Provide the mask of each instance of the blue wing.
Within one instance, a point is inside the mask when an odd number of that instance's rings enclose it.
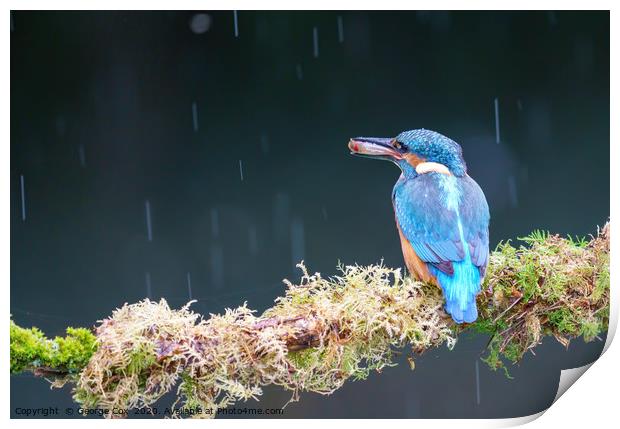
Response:
[[[400,180],[394,188],[393,201],[397,222],[402,232],[419,258],[428,265],[430,271],[436,278],[446,297],[446,309],[458,323],[474,321],[477,317],[475,299],[488,262],[488,232],[489,214],[487,202],[482,191],[475,181],[468,176],[459,178],[435,173],[427,173],[410,180]]]
[[[472,261],[481,271],[481,276],[484,276],[488,264],[489,250],[489,223],[490,219],[489,208],[483,192],[477,183],[467,175],[466,177],[460,180],[463,195],[463,199],[459,209],[465,235],[465,240],[468,244]]]
[[[453,274],[453,262],[464,260],[466,255],[464,244],[468,246],[469,254],[474,265],[480,269],[483,276],[488,262],[488,232],[489,214],[488,205],[482,191],[475,181],[468,176],[460,178],[453,178],[456,182],[456,192],[460,193],[458,211],[446,209],[446,191],[439,181],[443,179],[439,173],[429,173],[404,181],[399,181],[395,187],[393,197],[393,203],[397,221],[403,233],[421,260],[448,274]],[[459,219],[462,228],[463,240],[460,233]]]

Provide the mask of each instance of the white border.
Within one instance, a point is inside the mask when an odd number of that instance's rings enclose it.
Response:
[[[591,0],[587,2],[536,0],[506,1],[476,0],[463,1],[451,0],[441,1],[398,1],[384,0],[380,2],[364,0],[337,2],[330,0],[315,0],[311,2],[299,2],[244,0],[225,2],[218,1],[176,0],[172,2],[157,0],[142,3],[127,0],[89,1],[64,0],[60,1],[17,1],[11,0],[3,3],[16,10],[41,9],[61,10],[65,9],[96,10],[114,9],[123,10],[143,9],[154,10],[200,10],[206,7],[213,10],[242,10],[263,9],[304,10],[308,9],[329,10],[376,10],[379,4],[382,9],[455,10],[471,9],[506,10],[528,9],[533,10],[576,10],[586,6],[590,9],[611,10],[616,2]],[[587,376],[581,378],[540,418],[531,423],[530,427],[602,427],[615,420],[615,410],[617,406],[618,366],[620,351],[617,345],[609,347],[617,326],[619,291],[612,285],[612,320],[605,353],[588,371]],[[9,294],[10,276],[10,173],[10,69],[8,61],[4,61],[2,69],[3,83],[2,129],[5,137],[2,146],[3,173],[0,180],[2,192],[2,255],[1,260],[5,294]],[[394,427],[437,427],[480,428],[513,426],[535,419],[538,415],[527,418],[488,420],[390,420],[383,422],[375,420],[357,420],[347,422],[361,428],[385,424]],[[618,30],[619,21],[612,9],[611,16],[611,47],[611,77],[611,143],[611,184],[620,183],[619,174],[615,167],[619,165],[617,142],[618,113],[615,106],[618,94],[618,87],[614,79],[618,71]],[[164,420],[124,420],[113,423],[101,420],[75,420],[47,420],[43,423],[50,428],[81,425],[106,426],[111,424],[132,425],[167,425],[175,423]],[[10,407],[8,351],[8,328],[0,331],[4,356],[0,370],[3,387],[1,394],[2,403]],[[218,419],[204,424],[226,426],[267,424],[272,427],[283,427],[291,425],[291,421],[275,419],[266,421],[229,420]],[[10,59],[10,32],[6,27],[1,38],[2,58]],[[314,420],[295,420],[294,426],[314,428],[325,423]],[[2,303],[6,325],[10,313],[9,300],[6,295]],[[37,423],[26,420],[11,420],[10,424],[21,427],[28,427]],[[611,207],[612,217],[617,213],[618,197],[611,192]],[[612,252],[611,272],[615,273],[618,266],[618,254]],[[199,424],[186,420],[176,424]],[[5,415],[8,420],[10,414],[8,408]],[[611,243],[618,243],[614,236]],[[601,159],[605,161],[605,154],[601,154]],[[6,25],[9,17],[5,13]]]

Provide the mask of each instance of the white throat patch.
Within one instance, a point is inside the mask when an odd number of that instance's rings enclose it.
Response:
[[[431,172],[435,172],[447,175],[451,175],[449,169],[444,165],[440,163],[430,162],[420,162],[416,167],[416,172],[419,174],[423,174]]]

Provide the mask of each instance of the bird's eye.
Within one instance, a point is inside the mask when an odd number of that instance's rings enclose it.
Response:
[[[395,148],[399,150],[403,151],[407,149],[406,145],[396,140],[393,140],[392,145]]]

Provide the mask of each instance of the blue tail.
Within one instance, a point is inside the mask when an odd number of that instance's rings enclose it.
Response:
[[[480,290],[480,270],[472,263],[470,258],[466,257],[464,261],[453,262],[454,274],[450,275],[438,270],[433,270],[438,282],[442,289],[446,300],[446,304],[445,309],[451,316],[456,323],[471,323],[475,321],[478,315],[476,303],[476,295]]]

